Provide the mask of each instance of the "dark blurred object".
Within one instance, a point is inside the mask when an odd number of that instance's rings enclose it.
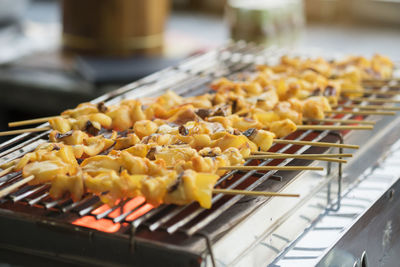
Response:
[[[150,57],[136,57],[124,59],[116,58],[81,57],[79,57],[76,66],[78,71],[86,80],[98,85],[103,84],[121,84],[128,83],[165,68],[177,63],[178,59],[173,59]]]
[[[228,22],[232,39],[237,41],[242,40],[269,45],[293,45],[297,40],[304,28],[305,22],[302,0],[284,0],[276,1],[254,0],[228,0],[226,10],[226,18]]]
[[[5,22],[14,21],[20,19],[25,11],[27,6],[29,2],[29,0],[0,0],[0,24],[4,24]]]
[[[175,9],[179,9],[195,11],[204,11],[212,13],[223,13],[225,5],[227,1],[228,0],[173,0],[173,5]]]
[[[82,52],[99,55],[122,56],[137,54],[150,55],[161,54],[163,45],[165,23],[167,16],[169,4],[169,0],[63,0],[63,45],[65,49],[76,52]]]

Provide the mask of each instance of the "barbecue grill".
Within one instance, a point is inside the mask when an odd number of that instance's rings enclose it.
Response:
[[[399,219],[395,207],[400,200],[396,193],[399,188],[397,162],[400,132],[400,116],[365,116],[348,114],[341,118],[360,120],[368,119],[377,121],[374,130],[361,132],[311,131],[296,131],[285,139],[357,144],[361,146],[348,164],[324,163],[301,159],[285,159],[249,160],[244,164],[273,165],[318,165],[326,167],[326,171],[315,172],[285,171],[230,171],[216,183],[223,188],[299,193],[301,198],[258,198],[238,195],[232,196],[217,194],[212,197],[212,209],[206,210],[194,204],[184,206],[164,205],[155,208],[140,197],[124,201],[111,208],[101,203],[97,196],[88,195],[76,203],[69,199],[53,199],[48,196],[49,185],[23,186],[0,200],[0,248],[27,253],[73,263],[102,265],[177,266],[258,266],[262,265],[281,266],[304,264],[329,266],[334,260],[354,264],[394,263],[398,256],[392,253],[400,244],[394,237],[399,228]],[[157,96],[170,89],[184,96],[196,95],[209,90],[208,84],[216,78],[224,76],[239,79],[254,68],[255,63],[272,63],[288,51],[239,42],[229,44],[218,49],[189,59],[176,66],[168,68],[95,99],[94,104],[103,101],[107,104],[115,104],[126,98]],[[2,163],[18,158],[31,151],[39,144],[46,141],[48,132],[23,134],[0,145],[0,155]],[[275,144],[270,151],[293,154],[352,152],[336,148]],[[21,180],[21,173],[12,173],[0,178],[0,190]],[[341,220],[334,222],[328,218],[347,219],[346,224]],[[367,245],[367,236],[376,243]],[[330,237],[330,243],[323,236],[322,232]],[[351,100],[342,100],[348,104],[352,104]]]

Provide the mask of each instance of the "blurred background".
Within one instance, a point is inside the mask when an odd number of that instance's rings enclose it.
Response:
[[[368,55],[378,52],[389,56],[396,60],[400,60],[400,0],[182,0],[4,0],[0,1],[0,130],[6,130],[8,121],[34,118],[59,114],[62,110],[73,107],[81,102],[88,101],[120,86],[178,62],[186,57],[212,49],[231,40],[243,40],[283,47],[318,47],[327,50]]]

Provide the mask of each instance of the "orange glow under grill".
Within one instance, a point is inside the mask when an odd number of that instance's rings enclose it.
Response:
[[[72,224],[85,227],[95,229],[104,232],[110,233],[114,233],[121,229],[121,223],[115,223],[109,219],[102,219],[98,220],[93,216],[88,215],[83,217],[79,218],[72,222]],[[140,206],[145,202],[145,198],[141,197],[136,197],[126,202],[122,207],[118,208],[110,213],[107,217],[115,218]],[[153,209],[153,206],[149,204],[145,204],[134,212],[125,218],[126,221],[132,221]],[[91,212],[94,215],[100,214],[111,208],[111,207],[105,204]]]

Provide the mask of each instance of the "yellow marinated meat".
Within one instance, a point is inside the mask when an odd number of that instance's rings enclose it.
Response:
[[[83,171],[87,173],[92,176],[96,176],[100,173],[105,172],[111,170],[118,172],[119,172],[122,166],[121,160],[118,158],[110,156],[104,155],[96,155],[98,156],[93,156],[84,160],[80,165]]]
[[[140,144],[140,143],[124,150],[125,151],[131,154],[131,155],[144,158],[148,153],[148,152],[151,147],[151,145],[144,144]]]
[[[325,111],[330,111],[331,109],[328,101],[327,98],[323,97],[311,97],[304,101],[303,109],[303,113],[305,118],[320,119],[326,118],[325,117]]]
[[[84,154],[87,156],[93,156],[97,155],[101,152],[111,147],[115,142],[114,140],[105,138],[103,136],[99,135],[99,136],[90,137],[85,139],[84,141],[84,145],[83,150],[84,148]]]
[[[54,179],[51,184],[51,187],[49,193],[52,198],[57,199],[62,197],[68,195],[75,201],[79,201],[82,197],[85,192],[84,182],[89,176],[88,174],[81,171],[79,171],[72,175],[66,174],[62,174],[56,175]]]
[[[293,109],[291,103],[286,101],[283,101],[279,103],[274,107],[274,111],[280,118],[281,119],[289,119],[295,123],[296,124],[302,124],[303,116],[304,115],[300,112],[297,112],[297,111]]]
[[[223,151],[231,147],[235,147],[235,148],[239,149],[240,153],[245,157],[249,156],[251,152],[257,151],[257,145],[250,141],[246,136],[242,135],[234,135],[227,133],[220,133],[220,137],[216,139],[212,142],[211,147],[218,147]]]
[[[212,190],[215,184],[218,179],[218,175],[206,173],[198,173],[192,170],[187,170],[180,174],[175,174],[175,181],[173,185],[168,188],[168,190],[164,196],[163,201],[168,204],[168,203],[181,205],[188,204],[192,202],[197,201],[201,207],[206,208],[210,208],[211,206]]]
[[[111,125],[112,129],[119,131],[123,131],[128,129],[132,127],[134,123],[131,116],[132,112],[130,106],[126,105],[115,105],[110,107],[109,107],[108,111],[106,115],[111,118],[112,122]]]
[[[144,137],[149,136],[155,133],[157,133],[156,132],[158,128],[157,124],[149,120],[140,120],[142,121],[138,121],[135,123],[133,128],[136,135],[141,139]]]
[[[70,131],[72,129],[70,121],[68,119],[61,117],[57,117],[49,119],[49,123],[52,129],[57,131],[63,134]]]
[[[84,140],[89,137],[88,134],[80,130],[78,130],[70,131],[64,134],[61,133],[56,130],[54,130],[50,132],[49,137],[50,141],[53,142],[61,142],[67,145],[78,145],[83,144]]]
[[[256,120],[246,117],[240,117],[236,115],[232,115],[227,118],[232,121],[231,122],[232,128],[236,129],[240,131],[245,131],[250,128],[259,128],[257,129],[263,128],[263,125]]]
[[[68,166],[60,160],[47,160],[45,161],[36,161],[29,163],[23,167],[22,173],[23,177],[27,177],[33,175],[34,179],[29,182],[30,185],[34,185],[46,183],[52,181],[57,175],[66,174],[68,171]]]
[[[121,166],[125,169],[131,174],[137,174],[158,175],[162,175],[165,173],[167,165],[163,159],[157,159],[154,161],[150,161],[149,159],[135,156],[126,151],[122,151],[120,155],[120,159]]]
[[[275,134],[277,138],[285,137],[286,136],[295,131],[296,131],[297,127],[296,126],[292,121],[288,119],[283,119],[285,120],[274,121],[276,122],[271,122],[269,125],[269,131]]]
[[[270,90],[267,91],[257,96],[256,103],[256,107],[266,111],[269,111],[273,109],[275,105],[279,102],[279,99],[277,94],[275,90],[270,89]]]
[[[158,98],[157,98],[156,102],[162,106],[167,110],[180,105],[183,103],[183,98],[174,92],[170,90],[167,91],[167,92],[162,95]]]
[[[173,166],[179,162],[180,161],[188,161],[197,154],[196,150],[190,147],[175,147],[171,148],[167,147],[161,147],[155,151],[154,154],[155,159],[160,159],[164,160],[167,166]]]
[[[268,151],[272,145],[275,134],[271,132],[263,130],[258,130],[254,128],[252,128],[248,130],[243,134],[245,135],[253,142],[263,151]]]
[[[83,115],[86,115],[94,113],[98,113],[99,111],[96,105],[88,102],[84,103],[82,103],[78,105],[75,109],[69,109],[61,113],[62,116],[66,116],[70,117],[75,118],[79,117]]]
[[[129,107],[130,107],[131,114],[130,115],[133,124],[134,123],[137,121],[144,120],[146,119],[146,116],[143,110],[143,106],[141,102],[137,100],[129,99],[121,101],[121,105],[125,105]]]
[[[176,180],[177,176],[176,171],[169,171],[166,175],[154,177],[150,176],[146,177],[142,182],[141,187],[142,185],[142,191],[141,191],[147,202],[153,205],[157,206],[163,203],[166,203],[164,199],[167,193],[167,189],[168,191]]]
[[[89,176],[85,177],[84,183],[87,191],[95,194],[99,196],[102,202],[113,206],[116,201],[124,197],[124,189],[123,182],[117,172],[113,170],[108,170],[103,172],[99,172],[95,177]]]
[[[87,130],[89,122],[97,129],[100,130],[102,126],[103,127],[107,129],[110,129],[114,120],[105,114],[101,113],[91,113],[93,114],[83,115],[79,117],[74,120],[72,119],[70,120],[71,126],[72,129],[77,130]]]
[[[128,136],[116,138],[115,142],[114,149],[119,150],[125,149],[133,146],[140,142],[140,141],[139,137],[135,134],[134,133],[131,133],[126,135]]]

